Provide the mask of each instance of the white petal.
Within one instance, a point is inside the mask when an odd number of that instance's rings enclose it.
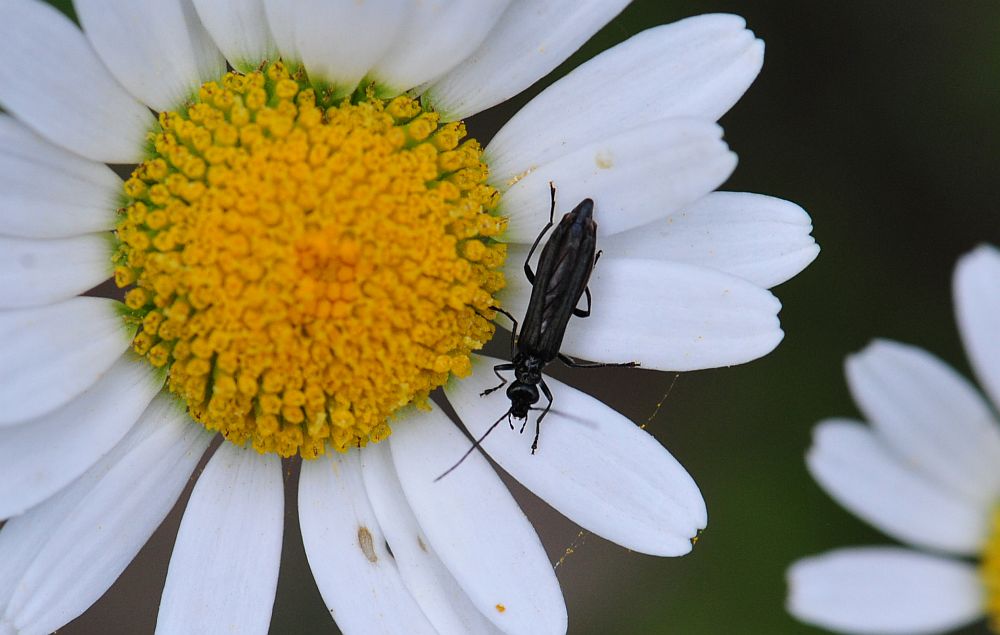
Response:
[[[707,512],[700,491],[688,473],[652,436],[597,399],[549,377],[544,378],[553,395],[553,406],[542,422],[537,453],[531,453],[535,421],[529,421],[524,434],[517,434],[502,424],[483,441],[482,447],[506,471],[539,497],[583,528],[634,551],[662,556],[678,556],[689,552],[696,534],[707,525]],[[481,437],[493,422],[511,406],[502,389],[482,398],[480,393],[498,383],[490,368],[502,361],[477,355],[472,378],[449,384],[448,397],[465,426],[475,439]]]
[[[464,454],[470,443],[440,410],[410,414],[395,427],[390,442],[393,460],[407,499],[430,544],[477,608],[504,632],[513,635],[521,633],[565,633],[567,626],[566,608],[555,575],[535,531],[499,478],[481,455],[472,453],[449,477],[433,482]]]
[[[510,219],[506,240],[530,244],[550,215],[550,182],[555,185],[560,206],[568,210],[586,197],[595,200],[595,216],[601,236],[609,236],[666,216],[701,198],[723,183],[736,167],[736,157],[721,139],[722,131],[716,124],[697,120],[674,119],[653,123],[583,147],[537,168],[510,188],[502,197],[500,211]],[[504,185],[493,181],[500,190]]]
[[[47,633],[59,628],[85,611],[110,587],[175,504],[212,436],[191,421],[170,397],[161,396],[147,409],[131,432],[104,458],[77,481],[38,508],[9,521],[0,535],[0,561],[7,563],[19,558],[16,578],[0,581],[0,606],[6,606],[5,617],[23,632]],[[15,575],[5,564],[0,573],[4,577]],[[3,589],[9,582],[11,594],[8,605]]]
[[[53,529],[61,525],[87,495],[99,483],[99,476],[107,471],[107,467],[116,462],[121,455],[116,449],[132,445],[123,440],[116,448],[69,485],[41,504],[21,515],[7,520],[0,531],[0,554],[3,558],[4,567],[0,567],[0,626],[12,626],[6,615],[11,598],[17,590],[26,571],[30,568],[36,556],[44,549]],[[0,628],[0,632],[5,635],[9,632]]]
[[[277,55],[277,48],[269,29],[263,0],[193,0],[202,22],[219,48],[235,69],[247,72],[253,70],[264,60],[274,60]]]
[[[410,5],[404,0],[367,0],[363,2],[330,2],[326,0],[285,0],[283,9],[277,10],[292,13],[295,48],[305,65],[311,81],[333,85],[333,95],[349,94],[393,44],[396,34],[407,19]]]
[[[639,361],[643,368],[683,371],[725,366],[747,362],[767,354],[779,343],[783,335],[777,317],[781,305],[771,293],[744,280],[709,269],[659,260],[605,257],[598,263],[590,279],[593,304],[590,318],[571,318],[561,349],[563,353],[594,361],[611,362]],[[507,285],[500,297],[504,307],[517,317],[525,315],[531,289],[520,268],[527,251],[526,247],[510,245],[508,257]]]
[[[11,117],[0,114],[0,233],[15,236],[46,238],[66,237],[111,229],[115,222],[114,210],[122,190],[121,179],[107,166],[84,159],[44,140]]]
[[[16,308],[43,305],[68,299],[95,286],[112,275],[112,246],[108,235],[91,234],[77,237],[58,239],[33,239],[0,237],[0,308]]]
[[[406,499],[394,467],[388,443],[380,443],[367,447],[361,454],[365,489],[379,525],[391,550],[401,578],[437,632],[441,635],[496,632],[496,627],[479,612],[438,557],[419,525]]]
[[[202,25],[190,0],[73,0],[81,23],[94,49],[119,81],[134,95],[155,110],[162,111],[176,109],[192,96],[200,84],[211,79],[218,79],[225,71],[225,61]]]
[[[74,480],[108,452],[130,429],[162,386],[162,380],[149,365],[131,355],[122,357],[92,386],[75,399],[53,412],[20,425],[0,428],[0,519],[7,518],[21,513],[44,500]]]
[[[426,100],[450,120],[465,118],[502,102],[519,93],[552,71],[625,7],[630,0],[514,0],[496,24],[482,45],[459,66],[425,90]]]
[[[261,0],[264,6],[270,32],[279,53],[282,58],[286,63],[295,64],[301,63],[301,56],[296,43],[296,30],[295,17],[297,4],[293,1],[285,0]]]
[[[119,312],[121,304],[111,300],[89,297],[77,297],[59,303],[41,307],[0,312],[0,393],[0,427],[21,422],[48,413],[65,404],[91,386],[121,355],[129,346],[132,334],[126,327]]]
[[[303,544],[316,582],[327,606],[341,631],[348,635],[358,634],[432,633],[436,632],[404,585],[367,497],[361,473],[360,452],[352,451],[345,454],[330,453],[315,460],[303,462],[299,488],[299,515]]]
[[[953,279],[956,312],[960,331],[967,354],[981,384],[996,406],[1000,410],[1000,253],[994,246],[982,245],[959,260]]]
[[[143,157],[146,133],[154,123],[153,115],[121,87],[104,66],[79,29],[57,9],[37,0],[7,0],[0,26],[0,57],[4,62],[0,67],[0,105],[50,141],[96,161],[111,163],[136,163]]]
[[[843,632],[876,635],[929,635],[953,630],[980,617],[986,601],[975,568],[969,563],[932,556],[898,548],[869,547],[837,550],[823,555],[799,560],[788,571],[789,596],[788,609],[795,617],[811,624]]]
[[[224,442],[218,448],[198,480],[183,516],[170,562],[157,620],[156,632],[161,634],[188,633],[267,633],[276,589],[283,531],[284,501],[281,462],[275,455],[265,455]]]
[[[991,506],[1000,493],[1000,429],[988,406],[972,385],[939,359],[918,348],[878,339],[860,353],[847,358],[846,371],[849,385],[854,398],[865,417],[905,465],[978,505]]]
[[[669,260],[707,267],[746,279],[764,288],[773,287],[795,276],[817,257],[819,248],[810,234],[812,230],[811,220],[804,210],[796,204],[773,197],[749,193],[713,192],[668,217],[607,238],[600,244],[606,255]]]
[[[647,30],[585,63],[538,95],[502,128],[488,145],[487,158],[494,181],[504,182],[530,169],[594,141],[604,139],[621,131],[670,117],[691,117],[714,121],[729,109],[747,89],[761,68],[763,57],[763,43],[744,27],[745,21],[737,16],[716,14],[699,16]]]
[[[814,478],[837,502],[857,516],[882,531],[900,540],[917,546],[964,555],[978,553],[989,530],[989,507],[977,507],[902,463],[866,425],[842,420],[828,420],[816,425],[812,446],[807,456],[807,465]]]
[[[378,83],[389,87],[391,92],[400,92],[440,77],[470,55],[482,42],[508,5],[511,0],[425,0],[413,6],[408,20],[403,24],[390,49],[378,62],[371,73]]]

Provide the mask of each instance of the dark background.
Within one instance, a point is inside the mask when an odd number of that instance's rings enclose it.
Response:
[[[792,621],[784,612],[784,570],[795,558],[840,546],[891,542],[838,507],[810,480],[802,461],[814,422],[831,415],[857,416],[842,375],[842,359],[878,335],[925,346],[968,374],[952,314],[950,279],[955,259],[981,242],[1000,243],[995,172],[1000,138],[1000,5],[994,1],[822,2],[763,1],[723,2],[638,0],[559,69],[558,75],[645,28],[695,14],[718,11],[739,13],[767,44],[764,71],[742,101],[722,120],[728,143],[740,156],[740,165],[724,189],[768,193],[798,202],[811,214],[822,251],[817,261],[795,279],[777,288],[786,338],[774,354],[743,367],[682,374],[648,428],[693,473],[709,506],[710,524],[691,556],[664,560],[630,552],[580,531],[522,489],[514,490],[537,526],[554,562],[570,544],[577,547],[558,569],[569,608],[571,633],[772,634],[819,632]],[[150,633],[185,497],[110,593],[60,633]],[[301,546],[294,506],[290,503],[272,633],[329,633],[336,632],[313,582]],[[646,371],[568,371],[554,366],[553,374],[596,395],[640,423],[648,420],[676,375]],[[484,141],[551,78],[513,101],[469,122],[473,134]],[[295,492],[295,470],[289,470],[289,493]],[[987,633],[981,624],[962,633]]]

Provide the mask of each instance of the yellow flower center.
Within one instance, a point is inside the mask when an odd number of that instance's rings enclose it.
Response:
[[[503,285],[504,245],[495,240],[505,221],[494,213],[500,195],[485,183],[487,172],[476,140],[461,142],[466,133],[462,122],[441,124],[438,115],[406,95],[382,101],[369,89],[337,103],[311,86],[304,72],[275,62],[247,75],[234,72],[204,85],[187,109],[163,113],[151,137],[151,154],[124,183],[127,202],[117,225],[116,283],[126,288],[127,319],[140,325],[132,346],[154,366],[168,370],[168,388],[186,402],[192,418],[237,444],[251,443],[258,451],[315,458],[329,445],[340,451],[386,438],[393,413],[409,403],[426,404],[429,393],[450,378],[470,373],[470,354],[492,337],[493,296]]]
[[[986,610],[992,629],[1000,634],[1000,506],[994,512],[992,530],[983,552],[980,567],[980,573],[986,592]]]

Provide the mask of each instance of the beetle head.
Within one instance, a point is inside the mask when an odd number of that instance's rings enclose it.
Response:
[[[507,388],[506,393],[511,402],[511,415],[518,419],[526,418],[529,408],[539,400],[539,393],[537,387],[532,384],[527,384],[520,381],[515,381]]]

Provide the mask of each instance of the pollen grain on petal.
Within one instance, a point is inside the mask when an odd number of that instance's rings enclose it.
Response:
[[[494,296],[505,284],[501,269],[507,250],[496,239],[506,224],[495,212],[499,194],[487,184],[480,144],[466,138],[462,122],[441,124],[438,116],[407,95],[384,101],[363,90],[344,101],[325,103],[303,72],[275,62],[247,75],[234,72],[204,86],[184,111],[162,113],[150,138],[154,153],[125,181],[126,204],[116,226],[115,281],[125,288],[129,319],[141,326],[132,347],[150,363],[168,370],[168,387],[186,403],[193,418],[236,444],[251,443],[258,451],[315,458],[331,447],[341,451],[388,437],[392,414],[410,403],[425,404],[430,390],[471,371],[469,355],[491,338]]]
[[[368,561],[374,564],[378,561],[378,557],[374,549],[374,544],[373,537],[368,527],[360,526],[358,530],[358,536],[359,546],[362,552]]]

